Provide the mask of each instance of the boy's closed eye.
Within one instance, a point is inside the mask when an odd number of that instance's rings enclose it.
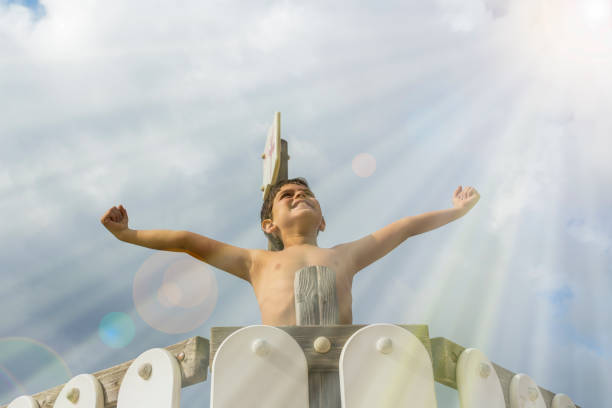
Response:
[[[291,197],[293,194],[294,193],[288,190],[289,191],[283,191],[285,192],[281,193],[280,199],[282,199],[286,197]],[[302,190],[303,193],[309,196],[313,197],[314,195],[312,192],[304,190]]]

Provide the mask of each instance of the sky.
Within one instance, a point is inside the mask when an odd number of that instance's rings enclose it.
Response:
[[[281,112],[281,135],[289,145],[289,177],[305,176],[320,201],[327,225],[317,244],[325,248],[357,239],[404,217],[452,207],[452,193],[459,185],[476,187],[482,198],[467,215],[438,229],[411,237],[383,258],[356,274],[353,284],[353,323],[426,324],[431,337],[444,337],[464,347],[478,348],[493,362],[515,373],[526,373],[545,389],[566,394],[583,407],[601,406],[612,375],[612,255],[612,164],[610,160],[612,123],[612,2],[608,0],[457,0],[366,2],[228,1],[0,0],[0,276],[0,404],[62,384],[77,374],[92,373],[132,359],[150,348],[168,346],[194,336],[210,338],[210,327],[261,325],[261,316],[250,284],[181,253],[157,251],[117,241],[99,221],[114,204],[127,208],[130,228],[188,230],[244,248],[267,248],[259,223],[264,142],[275,112]],[[181,390],[182,408],[209,406],[210,379]],[[439,407],[459,407],[457,391],[436,383]]]

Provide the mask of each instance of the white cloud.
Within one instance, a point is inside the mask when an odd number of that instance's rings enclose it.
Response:
[[[487,11],[485,4],[482,0],[437,0],[436,2],[439,6],[442,12],[443,20],[449,25],[452,30],[460,32],[470,32],[487,21],[492,17]]]
[[[85,273],[104,275],[113,268],[112,285],[99,293],[120,296],[132,283],[117,278],[131,272],[124,253],[136,260],[142,251],[116,242],[98,223],[103,211],[120,201],[127,205],[136,228],[197,228],[198,232],[225,237],[244,246],[262,247],[266,244],[256,224],[261,174],[259,153],[275,110],[283,112],[283,136],[290,140],[290,175],[302,175],[317,182],[329,229],[320,240],[354,239],[400,217],[447,206],[456,181],[473,184],[482,194],[481,202],[466,218],[436,232],[416,237],[372,270],[394,279],[403,273],[402,284],[381,303],[370,289],[379,277],[372,275],[360,282],[354,297],[372,303],[355,306],[372,318],[407,316],[433,326],[432,334],[495,345],[505,361],[560,379],[575,371],[569,362],[554,360],[558,374],[532,364],[524,350],[536,343],[539,350],[570,350],[575,359],[590,351],[579,345],[552,339],[550,321],[555,318],[603,346],[610,344],[610,320],[598,310],[609,310],[606,258],[600,254],[609,248],[610,150],[610,65],[604,55],[596,61],[582,54],[576,62],[558,48],[541,48],[555,38],[542,31],[535,2],[453,1],[366,4],[276,1],[265,3],[183,1],[179,3],[47,0],[47,15],[36,21],[25,7],[0,7],[0,50],[3,71],[0,77],[0,162],[0,208],[5,216],[0,234],[3,267],[36,281],[47,271],[61,269],[67,285],[60,294],[47,291],[44,304],[30,303],[32,314],[44,315],[40,308],[91,282]],[[255,303],[220,292],[221,321],[245,318],[240,308],[253,307],[248,316],[258,316]],[[350,172],[351,159],[361,151],[375,156],[378,169],[366,182]],[[576,362],[576,370],[602,370],[606,363],[591,357]],[[563,300],[566,315],[555,315],[554,295]],[[24,304],[10,292],[1,305]],[[563,261],[569,260],[585,269],[573,271]],[[570,217],[586,220],[563,228]],[[567,233],[573,246],[562,248]],[[596,401],[603,387],[588,395]],[[393,290],[390,279],[380,288]],[[563,299],[566,287],[574,297]],[[521,341],[507,338],[513,332]]]
[[[567,230],[570,235],[582,243],[591,247],[597,248],[602,251],[612,248],[612,234],[609,232],[588,223],[583,219],[573,219],[568,222]]]

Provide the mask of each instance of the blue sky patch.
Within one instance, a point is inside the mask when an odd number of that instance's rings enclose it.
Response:
[[[555,304],[560,305],[564,304],[566,300],[573,298],[574,294],[572,290],[566,285],[560,288],[549,293],[548,297],[551,303]]]
[[[39,0],[0,0],[0,4],[7,5],[14,4],[21,5],[30,9],[31,9],[36,19],[38,19],[46,15],[46,10],[44,6],[40,4]]]

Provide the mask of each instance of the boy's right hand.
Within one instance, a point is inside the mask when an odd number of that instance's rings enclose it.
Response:
[[[128,229],[128,217],[126,209],[121,205],[113,207],[108,210],[101,218],[101,223],[114,235],[118,238],[120,234],[124,231]]]

